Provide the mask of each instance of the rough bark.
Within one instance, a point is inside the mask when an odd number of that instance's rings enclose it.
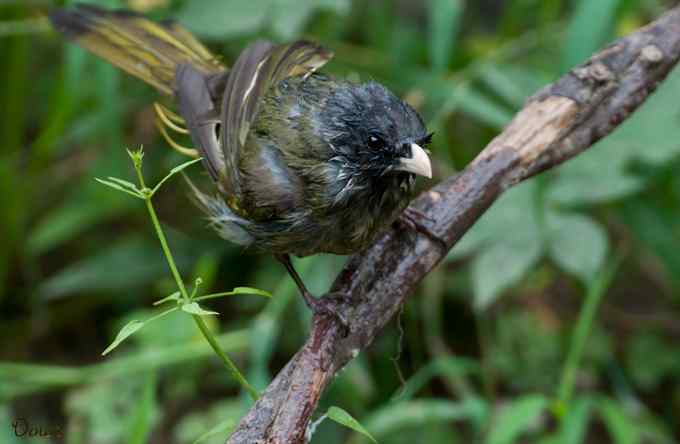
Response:
[[[255,403],[228,440],[227,444],[278,443],[302,443],[311,417],[322,394],[338,370],[370,344],[383,327],[392,319],[413,289],[445,256],[452,247],[506,188],[555,166],[585,150],[610,133],[639,107],[675,65],[680,55],[680,7],[676,7],[649,25],[613,43],[532,97],[502,133],[491,142],[461,174],[446,180],[417,198],[411,206],[431,218],[426,227],[444,242],[439,243],[426,236],[406,230],[392,229],[366,251],[352,257],[334,283],[332,290],[351,294],[354,304],[345,308],[344,317],[349,320],[349,333],[334,318],[318,317],[314,319],[308,340],[273,380],[259,401]]]

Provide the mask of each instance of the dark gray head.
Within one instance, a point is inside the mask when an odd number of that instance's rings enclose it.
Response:
[[[378,83],[371,82],[359,85],[347,83],[337,89],[328,100],[321,114],[322,124],[322,135],[331,148],[335,156],[331,161],[337,164],[339,174],[353,177],[356,185],[368,182],[387,181],[391,183],[407,181],[412,184],[415,174],[431,178],[431,164],[427,154],[423,148],[430,140],[423,121],[415,110]]]

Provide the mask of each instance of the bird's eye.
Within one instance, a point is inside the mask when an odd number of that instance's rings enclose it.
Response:
[[[376,135],[370,135],[368,139],[368,144],[369,148],[374,149],[379,149],[383,147],[384,147],[385,143],[384,143],[383,139]]]

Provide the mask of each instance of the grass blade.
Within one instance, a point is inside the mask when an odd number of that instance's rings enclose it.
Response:
[[[503,409],[495,420],[485,442],[487,444],[510,444],[515,443],[522,433],[526,431],[537,419],[545,409],[548,404],[548,400],[542,395],[525,395],[513,401]]]
[[[377,442],[369,432],[355,419],[346,411],[336,406],[331,406],[328,410],[326,414],[327,418],[332,420],[361,434],[370,439],[372,442],[377,444]]]
[[[462,0],[430,0],[429,5],[430,37],[429,46],[431,63],[435,71],[441,73],[446,71],[452,54],[454,50],[464,6]]]

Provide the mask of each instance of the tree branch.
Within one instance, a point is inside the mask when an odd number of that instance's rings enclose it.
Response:
[[[346,308],[345,319],[349,319],[349,334],[334,318],[314,317],[309,339],[271,383],[261,398],[241,421],[227,443],[302,443],[311,417],[323,392],[338,370],[368,345],[396,313],[417,284],[441,261],[452,247],[506,188],[553,167],[585,150],[610,133],[639,107],[673,67],[680,57],[680,7],[676,7],[651,24],[616,42],[594,55],[590,59],[532,97],[503,132],[490,143],[462,173],[448,179],[421,195],[411,205],[432,220],[427,228],[442,240],[447,248],[425,236],[404,230],[390,230],[369,249],[352,257],[334,283],[332,290],[350,294],[356,303]]]

